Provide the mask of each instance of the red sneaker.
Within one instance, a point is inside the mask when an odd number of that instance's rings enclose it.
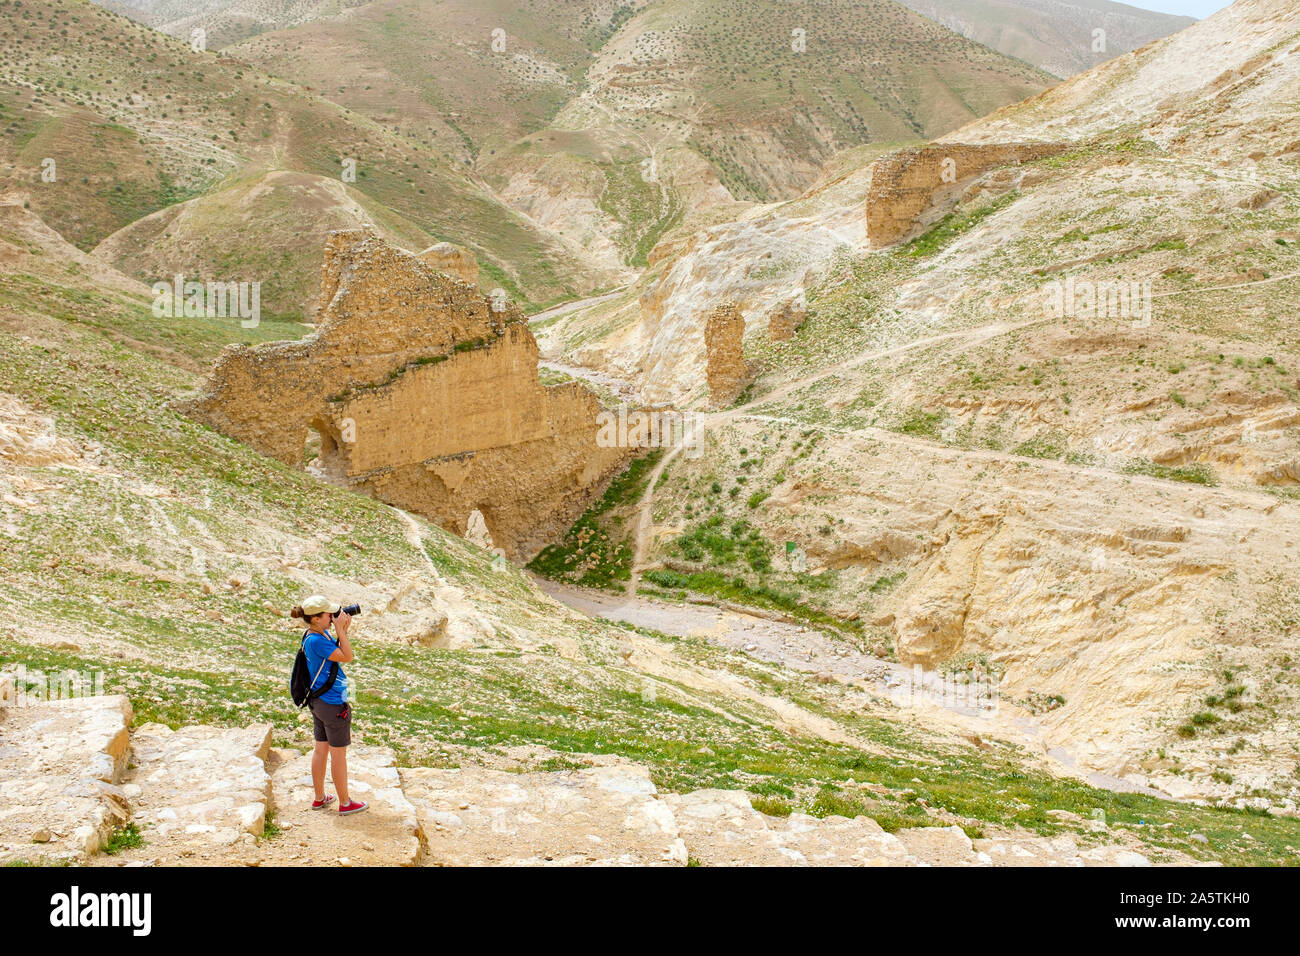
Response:
[[[336,799],[334,795],[327,795],[321,800],[312,802],[311,808],[314,810],[320,810],[332,804]]]
[[[338,812],[339,815],[347,815],[363,811],[368,808],[368,804],[364,802],[359,802],[354,800],[347,804],[340,806]]]

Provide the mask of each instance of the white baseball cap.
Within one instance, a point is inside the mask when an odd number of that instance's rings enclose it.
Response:
[[[301,607],[305,617],[310,618],[322,613],[338,614],[340,610],[340,604],[331,602],[322,595],[312,595],[302,602]]]

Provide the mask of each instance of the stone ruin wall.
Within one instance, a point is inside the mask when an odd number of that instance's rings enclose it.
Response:
[[[770,314],[768,324],[768,337],[773,342],[786,341],[794,336],[802,326],[806,318],[806,304],[801,300],[788,300],[782,303]]]
[[[440,242],[417,254],[417,257],[438,271],[459,279],[473,286],[477,286],[479,270],[476,257],[467,250],[448,242]]]
[[[750,378],[750,370],[743,356],[743,338],[745,330],[745,320],[738,306],[728,301],[709,312],[705,328],[706,370],[710,406],[720,408],[731,404],[745,388]]]
[[[293,467],[302,464],[309,429],[321,434],[320,467],[329,477],[428,518],[454,533],[464,534],[473,510],[481,511],[494,542],[513,560],[524,560],[565,531],[630,456],[631,450],[597,446],[599,401],[580,383],[543,387],[537,376],[538,348],[523,315],[512,302],[495,312],[489,299],[468,284],[436,271],[425,259],[405,253],[358,229],[333,233],[327,243],[317,333],[302,341],[226,348],[216,362],[203,395],[183,405],[185,413]]]
[[[933,143],[921,147],[904,149],[885,156],[874,164],[866,205],[867,236],[870,248],[878,249],[904,238],[918,225],[921,215],[940,198],[940,194],[991,169],[1033,161],[1058,154],[1069,147],[1065,143],[1014,143],[983,145]]]

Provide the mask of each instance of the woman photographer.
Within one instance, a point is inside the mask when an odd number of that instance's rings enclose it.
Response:
[[[312,760],[312,773],[315,796],[312,809],[323,809],[332,803],[336,797],[324,793],[325,769],[327,755],[331,763],[333,780],[341,802],[338,811],[341,816],[367,810],[368,803],[350,800],[348,791],[346,749],[350,743],[351,715],[347,679],[340,665],[334,684],[309,703],[313,715],[315,747]],[[321,595],[313,595],[291,610],[291,616],[306,622],[308,629],[303,646],[312,680],[312,692],[329,682],[329,662],[350,663],[354,658],[348,637],[350,615]],[[329,633],[330,624],[336,625],[338,640]]]

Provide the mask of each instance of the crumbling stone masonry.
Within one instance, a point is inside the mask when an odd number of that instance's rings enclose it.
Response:
[[[478,285],[478,264],[475,256],[466,249],[447,242],[440,242],[417,254],[417,257],[438,271],[462,280],[473,286]]]
[[[710,405],[715,408],[722,408],[733,403],[748,384],[750,371],[743,355],[744,317],[735,303],[727,302],[710,311],[705,328],[706,370]]]
[[[787,340],[794,336],[803,323],[806,317],[806,307],[801,300],[786,300],[771,313],[768,324],[768,335],[770,340],[774,342]]]
[[[538,347],[523,315],[512,302],[498,307],[472,286],[435,270],[423,258],[406,253],[359,229],[332,233],[326,246],[317,332],[301,341],[225,348],[217,360],[203,394],[182,406],[185,413],[289,465],[301,465],[311,429],[320,435],[319,468],[331,478],[435,521],[448,530],[463,535],[473,511],[479,510],[493,541],[515,560],[524,560],[561,535],[627,460],[631,450],[597,445],[598,399],[579,382],[543,387],[537,376]]]
[[[1056,155],[1068,148],[1068,143],[1010,143],[983,145],[933,143],[920,147],[907,148],[884,156],[874,164],[866,205],[867,237],[871,248],[877,249],[906,237],[915,227],[923,212],[934,204],[940,193],[996,167],[1011,166]]]

